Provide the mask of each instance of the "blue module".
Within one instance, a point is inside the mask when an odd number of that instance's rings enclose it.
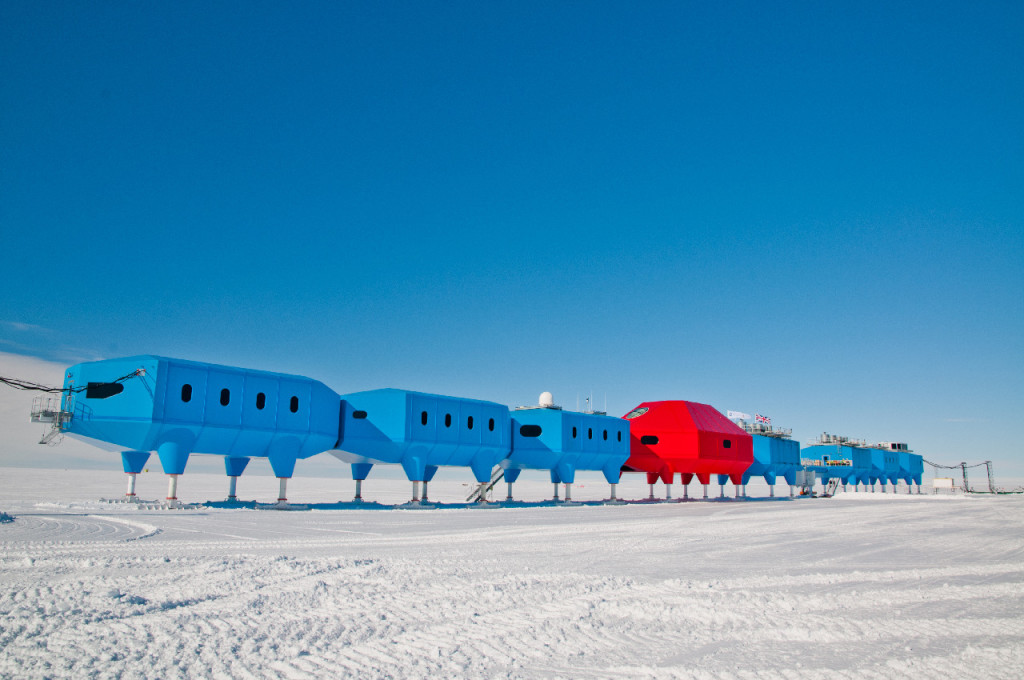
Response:
[[[516,409],[512,414],[512,454],[501,464],[505,471],[506,482],[513,482],[522,469],[548,470],[557,493],[557,483],[566,484],[566,500],[571,500],[569,486],[574,482],[576,470],[601,471],[612,486],[612,497],[614,501],[614,485],[618,483],[622,466],[630,456],[629,421],[597,413],[570,412],[549,406]]]
[[[414,483],[413,500],[418,501],[418,483],[430,481],[439,466],[470,467],[478,483],[490,481],[493,468],[511,451],[509,411],[507,407],[493,402],[444,396],[394,389],[381,389],[343,395],[342,400],[341,437],[333,455],[352,465],[353,476],[357,481],[357,499],[361,496],[358,483],[366,478],[373,464],[401,464],[409,480]]]
[[[758,433],[748,430],[752,434],[754,461],[742,476],[742,484],[746,485],[752,476],[761,475],[772,488],[771,492],[774,496],[774,487],[777,477],[784,477],[791,486],[795,484],[795,474],[800,465],[801,456],[799,443],[782,433]],[[719,479],[720,485],[725,483],[720,474]]]
[[[845,437],[826,434],[822,435],[814,445],[805,448],[801,450],[802,464],[805,469],[814,471],[819,479],[825,484],[832,479],[838,479],[844,486],[849,483],[857,483],[864,476],[868,475],[870,470],[870,458],[865,458],[864,454],[867,450],[859,447],[857,443]]]
[[[923,475],[923,457],[913,453],[906,443],[894,442],[882,442],[876,446],[885,451],[896,453],[896,469],[893,473],[891,464],[888,469],[889,474],[887,478],[894,486],[902,479],[909,487],[915,483],[920,487]]]
[[[190,453],[224,455],[227,474],[240,473],[249,457],[268,457],[276,476],[283,480],[292,476],[296,461],[332,449],[337,441],[340,396],[319,382],[305,377],[251,370],[152,356],[140,356],[79,364],[67,370],[64,389],[87,387],[84,391],[64,397],[63,410],[73,414],[64,428],[69,435],[104,442],[121,451],[126,473],[133,475],[141,471],[151,451],[156,450],[165,473],[173,476],[168,498],[175,499],[176,477],[184,472]]]

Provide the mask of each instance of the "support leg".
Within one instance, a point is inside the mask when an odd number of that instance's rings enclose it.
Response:
[[[734,485],[735,490],[734,495],[735,498],[740,498],[740,486],[738,485]]]
[[[136,489],[136,481],[137,473],[128,473],[128,484],[126,494],[126,499],[134,501],[136,497],[135,487]]]
[[[720,484],[720,498],[724,498],[724,484]]]
[[[277,500],[278,504],[283,504],[287,503],[287,485],[288,477],[280,477],[279,480],[279,496]]]
[[[775,488],[774,484],[769,486],[770,490],[770,498],[774,498],[775,494]]]
[[[353,500],[357,502],[361,502],[363,500],[361,492],[362,480],[356,478],[355,483],[355,495]]]
[[[507,482],[507,496],[506,501],[512,501],[513,499],[512,488],[513,490],[513,482]]]
[[[412,503],[420,503],[420,481],[412,481]]]
[[[650,483],[649,485],[650,489],[649,498],[651,501],[655,500],[654,491],[654,483]]]
[[[665,484],[665,499],[666,501],[671,500],[671,484]]]
[[[684,500],[688,500],[688,484],[684,484],[683,487],[683,498]]]
[[[611,485],[610,483],[610,498],[609,500],[613,501],[617,500],[616,497],[616,489],[617,485],[616,483],[612,483]]]
[[[564,484],[565,490],[565,502],[567,503],[571,502],[571,484],[568,483]]]
[[[237,493],[236,495],[238,476],[229,476],[229,493],[227,499],[229,501],[237,501]]]
[[[553,501],[556,502],[560,501],[559,494],[559,485],[556,481],[553,485]]]
[[[428,499],[428,482],[424,479],[422,489],[422,501],[427,503]]]
[[[179,475],[175,474],[168,474],[168,489],[167,496],[166,500],[171,501],[177,501],[177,497],[176,493],[177,489],[177,483]]]
[[[703,484],[703,499],[707,500],[708,496],[708,484]]]

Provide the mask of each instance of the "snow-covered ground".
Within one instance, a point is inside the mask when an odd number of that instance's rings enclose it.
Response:
[[[124,476],[117,472],[0,469],[0,508],[17,518],[0,526],[0,677],[290,678],[323,677],[621,678],[1024,677],[1024,498],[845,493],[836,498],[474,510],[146,510],[97,500],[123,493]],[[292,494],[295,501],[327,502],[351,497],[351,479],[295,479]],[[222,498],[227,487],[223,475],[187,474],[180,482],[184,501]],[[407,484],[370,479],[367,496],[383,502],[405,501]],[[267,499],[277,490],[274,478],[252,476],[240,480],[240,497]],[[457,502],[466,489],[459,480],[432,483],[431,498]],[[157,499],[164,488],[162,474],[141,475],[140,495]],[[540,478],[517,483],[517,493],[542,498],[551,488]],[[626,498],[647,495],[641,477],[631,477],[620,490]],[[608,488],[597,483],[577,489],[573,495],[601,497]]]

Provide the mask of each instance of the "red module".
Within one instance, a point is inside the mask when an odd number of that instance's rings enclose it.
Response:
[[[643,402],[623,418],[630,420],[631,454],[623,469],[648,473],[648,482],[652,484],[659,478],[666,484],[671,484],[676,473],[681,473],[683,485],[689,483],[695,474],[701,484],[709,484],[711,474],[729,475],[733,484],[739,485],[742,481],[742,474],[753,462],[752,437],[711,406],[689,401]]]

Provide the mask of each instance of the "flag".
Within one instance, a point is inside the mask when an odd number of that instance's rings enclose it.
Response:
[[[727,413],[727,417],[730,419],[750,420],[751,416],[748,414],[742,412],[729,410]]]
[[[759,415],[761,414],[755,414],[755,422],[759,423],[768,424],[772,423],[770,417]]]

